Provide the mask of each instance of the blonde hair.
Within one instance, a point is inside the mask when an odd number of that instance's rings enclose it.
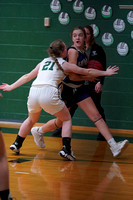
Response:
[[[62,68],[57,59],[57,57],[60,57],[60,53],[64,51],[65,50],[65,46],[63,41],[61,40],[56,40],[51,43],[49,48],[48,51],[49,56],[51,56],[54,60],[58,67],[58,68],[64,72],[63,68]]]

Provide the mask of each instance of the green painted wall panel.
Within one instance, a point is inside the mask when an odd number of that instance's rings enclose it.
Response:
[[[22,59],[24,58],[20,59],[10,58],[11,59],[7,58],[7,59],[2,58],[1,60],[0,58],[0,66],[1,66],[0,70],[0,74],[5,73],[5,75],[10,71],[16,73],[16,72],[19,73],[26,73],[31,71],[37,64],[40,60],[41,59]]]

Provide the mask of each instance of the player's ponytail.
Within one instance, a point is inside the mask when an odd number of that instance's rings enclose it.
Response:
[[[65,47],[65,46],[62,40],[56,40],[51,43],[49,48],[48,51],[49,56],[51,56],[54,60],[58,67],[58,68],[64,72],[63,68],[61,66],[58,61],[57,57],[60,57],[60,53],[64,51]]]

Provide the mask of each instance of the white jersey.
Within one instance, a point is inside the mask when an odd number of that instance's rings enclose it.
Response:
[[[40,64],[39,72],[38,73],[37,78],[33,81],[32,86],[45,85],[50,85],[56,87],[58,87],[58,84],[64,79],[65,75],[63,72],[63,71],[60,70],[52,57],[48,57],[50,58],[45,58]],[[62,58],[57,58],[60,65],[62,66],[62,64],[66,61]]]

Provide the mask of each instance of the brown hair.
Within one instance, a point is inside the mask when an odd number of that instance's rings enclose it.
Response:
[[[90,44],[88,45],[92,46],[95,42],[94,33],[93,34],[93,29],[90,25],[86,25],[82,28],[85,28],[89,30],[90,34]]]
[[[64,72],[64,71],[59,63],[57,59],[57,57],[60,57],[60,53],[64,51],[65,47],[64,42],[61,40],[56,40],[51,43],[49,48],[48,51],[49,56],[51,56],[54,60],[58,67],[58,68]]]
[[[83,27],[81,26],[77,26],[79,27],[75,27],[72,31],[71,34],[71,38],[73,33],[75,30],[81,30],[83,32],[85,39],[86,37],[86,33]],[[86,48],[85,41],[84,42],[84,50],[86,53]]]
[[[72,31],[71,36],[72,37],[73,32],[76,30],[81,30],[86,38],[86,33],[83,27],[81,26],[77,26],[79,27],[75,27]]]

